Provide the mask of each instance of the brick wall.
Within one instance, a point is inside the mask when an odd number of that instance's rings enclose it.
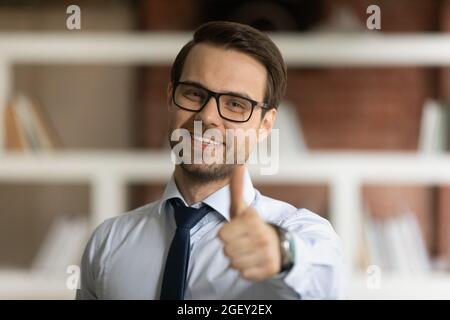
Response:
[[[426,98],[434,95],[435,73],[431,70],[416,68],[328,68],[311,70],[291,70],[289,74],[287,98],[298,106],[298,114],[304,130],[307,145],[312,149],[348,149],[393,150],[415,150],[417,145],[422,106]]]

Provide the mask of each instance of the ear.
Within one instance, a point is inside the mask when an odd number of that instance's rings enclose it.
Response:
[[[277,109],[276,108],[272,108],[268,110],[267,110],[262,120],[261,119],[260,131],[259,142],[260,142],[267,138],[270,134],[274,125],[276,118],[277,113]]]
[[[169,108],[172,106],[172,94],[173,86],[171,81],[170,81],[167,86],[166,97],[166,101],[168,109]]]

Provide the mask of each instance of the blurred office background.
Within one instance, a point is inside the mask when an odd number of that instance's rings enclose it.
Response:
[[[72,273],[66,266],[78,263],[89,234],[103,219],[156,200],[162,193],[171,164],[167,156],[166,93],[171,60],[198,25],[209,20],[229,20],[247,23],[273,34],[284,54],[294,58],[288,59],[288,91],[280,112],[281,158],[292,160],[280,179],[255,178],[255,185],[262,193],[311,210],[331,220],[344,240],[349,259],[349,298],[450,298],[450,171],[449,143],[450,59],[439,60],[438,51],[450,53],[450,0],[316,0],[242,1],[219,0],[53,1],[0,1],[0,82],[2,146],[0,157],[0,298],[71,298],[75,292],[66,287]],[[363,44],[365,38],[379,43],[380,61],[352,63],[352,54],[334,60],[342,46]],[[299,43],[314,43],[324,50],[314,62],[295,58],[295,47],[280,44]],[[66,7],[76,3],[81,9],[81,30],[68,31]],[[375,4],[381,8],[381,30],[367,30],[368,7]],[[161,52],[149,50],[149,56],[155,55],[154,61],[137,58],[145,48],[165,47],[170,51],[169,57],[161,57]],[[113,43],[104,61],[95,50],[97,43]],[[390,51],[389,42],[382,40],[390,36],[409,45]],[[436,61],[422,59],[416,52],[428,46]],[[80,55],[65,49],[72,41],[83,51]],[[396,53],[405,59],[397,64],[389,62]],[[129,51],[117,53],[113,51],[128,45]],[[373,178],[372,170],[386,174]],[[322,159],[326,175],[319,172]],[[345,181],[348,168],[351,182]]]

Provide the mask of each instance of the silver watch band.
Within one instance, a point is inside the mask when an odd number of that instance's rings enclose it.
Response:
[[[295,259],[295,254],[294,241],[291,233],[287,230],[275,224],[271,224],[274,228],[279,236],[280,242],[281,264],[281,268],[280,273],[289,271],[293,267]]]

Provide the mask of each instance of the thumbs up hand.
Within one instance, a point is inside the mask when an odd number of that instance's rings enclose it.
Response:
[[[224,254],[229,258],[231,267],[239,271],[242,277],[248,280],[255,281],[260,281],[270,278],[280,272],[281,268],[281,257],[279,239],[278,235],[274,228],[262,220],[262,219],[255,209],[247,206],[244,201],[243,196],[243,183],[245,168],[243,165],[239,165],[234,169],[230,184],[230,222],[226,224],[220,229],[218,234],[224,245]]]

